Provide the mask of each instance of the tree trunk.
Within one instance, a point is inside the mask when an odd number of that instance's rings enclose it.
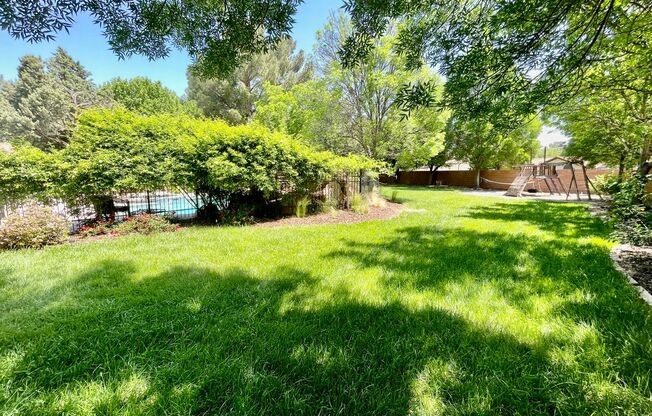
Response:
[[[652,163],[648,162],[648,160],[650,157],[651,150],[650,147],[650,139],[645,138],[641,153],[639,165],[639,173],[643,176],[649,172],[652,167]]]
[[[480,187],[480,169],[476,169],[475,187],[479,189]]]
[[[623,177],[625,168],[625,155],[623,154],[622,153],[619,160],[618,173],[618,181],[619,183],[622,182]]]
[[[438,168],[438,166],[436,169],[434,165],[429,165],[429,185],[433,185],[434,174]]]

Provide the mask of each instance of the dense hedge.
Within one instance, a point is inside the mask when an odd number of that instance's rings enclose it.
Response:
[[[12,201],[20,201],[28,199],[36,199],[43,200],[55,193],[56,184],[60,182],[60,170],[57,155],[49,154],[29,145],[18,145],[10,150],[0,150],[0,205]]]
[[[78,125],[67,148],[49,155],[32,148],[20,147],[13,152],[0,155],[0,174],[8,174],[0,180],[0,192],[13,199],[36,198],[55,196],[70,200],[81,199],[99,204],[112,194],[174,187],[201,194],[204,203],[253,197],[264,200],[275,194],[291,192],[305,193],[315,189],[328,177],[341,172],[376,168],[376,163],[360,157],[339,157],[327,152],[317,152],[293,139],[255,125],[229,126],[224,122],[169,115],[143,116],[124,110],[88,110],[79,117]]]

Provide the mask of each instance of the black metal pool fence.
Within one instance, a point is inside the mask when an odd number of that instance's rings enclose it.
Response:
[[[183,190],[157,190],[141,192],[117,194],[107,199],[106,203],[99,207],[103,218],[115,221],[120,221],[135,215],[146,213],[172,217],[179,220],[191,220],[198,217],[198,213],[208,204],[213,201],[205,201],[195,192],[187,192]],[[321,188],[307,196],[312,201],[319,201],[328,202],[340,208],[349,208],[352,198],[356,195],[365,195],[376,191],[379,184],[377,178],[363,172],[353,174],[339,175],[324,183]],[[82,203],[71,206],[60,200],[52,200],[47,205],[56,213],[64,217],[70,222],[71,232],[76,232],[84,225],[97,219],[98,207],[88,203]],[[306,196],[299,196],[289,189],[270,198],[275,209],[268,214],[273,216],[292,215],[295,211],[298,201]],[[9,214],[16,212],[22,214],[26,205],[22,203],[9,203],[0,208],[0,221]]]

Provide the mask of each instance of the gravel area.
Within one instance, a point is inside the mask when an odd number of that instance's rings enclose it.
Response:
[[[612,252],[612,258],[619,268],[629,277],[635,281],[639,286],[648,292],[648,297],[652,290],[652,247],[640,247],[628,245],[617,245]]]
[[[253,226],[258,227],[274,227],[304,225],[337,224],[348,224],[366,221],[391,219],[397,216],[404,210],[404,206],[400,204],[390,202],[386,202],[383,207],[379,207],[369,206],[369,212],[365,214],[361,214],[348,210],[338,210],[331,213],[321,213],[307,216],[302,218],[294,217],[288,217],[275,220],[258,223]]]

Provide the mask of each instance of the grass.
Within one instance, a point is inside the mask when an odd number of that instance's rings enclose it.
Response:
[[[199,228],[152,236],[132,236],[32,251],[0,253],[0,413],[36,415],[81,414],[421,414],[425,415],[532,414],[652,414],[652,313],[610,263],[606,228],[577,205],[467,196],[456,191],[413,188],[388,188],[413,210],[393,220],[350,225],[285,228]]]

